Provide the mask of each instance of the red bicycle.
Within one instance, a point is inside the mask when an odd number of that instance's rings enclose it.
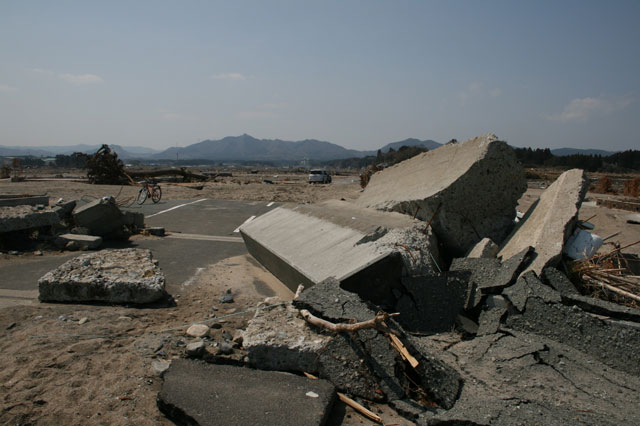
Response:
[[[154,203],[158,203],[161,200],[162,192],[160,187],[155,181],[151,182],[144,180],[139,182],[142,186],[139,191],[136,199],[137,203],[141,205],[150,197]]]

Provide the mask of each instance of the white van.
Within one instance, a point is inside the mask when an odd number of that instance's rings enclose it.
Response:
[[[309,179],[309,183],[331,183],[332,179],[330,174],[325,170],[321,169],[312,169],[314,170],[310,170]]]

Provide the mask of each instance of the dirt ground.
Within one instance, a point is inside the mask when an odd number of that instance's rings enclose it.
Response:
[[[266,297],[277,296],[286,300],[292,297],[291,292],[247,254],[211,265],[175,294],[176,306],[152,309],[101,305],[35,304],[0,309],[0,356],[4,365],[0,372],[0,424],[69,425],[153,425],[172,424],[157,409],[155,399],[163,381],[153,374],[152,361],[160,359],[173,359],[184,356],[184,346],[194,339],[185,336],[186,328],[193,323],[204,321],[220,324],[221,328],[213,330],[206,350],[213,355],[226,332],[234,336],[252,316],[252,309]],[[305,175],[257,175],[247,174],[200,184],[162,184],[163,199],[190,199],[199,198],[304,202],[315,202],[327,199],[356,199],[360,191],[358,176],[337,176],[332,185],[308,185]],[[0,194],[47,194],[53,199],[91,199],[113,194],[123,204],[131,203],[138,187],[99,186],[67,181],[0,182]],[[640,240],[640,225],[627,224],[625,218],[630,212],[597,207],[587,203],[579,213],[582,220],[596,214],[591,221],[596,227],[594,232],[602,236],[621,232],[610,240],[624,245]],[[374,424],[339,403],[333,413],[330,424],[359,425]],[[375,405],[371,408],[380,414],[387,424],[411,424],[387,407]],[[525,211],[541,193],[539,182],[534,182],[520,201],[519,210]],[[230,304],[220,304],[218,299],[230,289],[236,301]],[[242,359],[245,355],[237,348],[230,359]],[[640,247],[636,245],[627,251],[640,254]],[[1,255],[4,262],[11,261],[8,255]],[[263,183],[264,178],[272,180],[275,184]]]

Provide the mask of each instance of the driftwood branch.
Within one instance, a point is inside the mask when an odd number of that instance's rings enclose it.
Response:
[[[352,324],[342,323],[336,324],[317,317],[312,314],[306,309],[302,309],[300,312],[301,316],[310,324],[323,328],[333,332],[353,332],[364,329],[377,329],[386,328],[384,321],[392,317],[398,316],[400,313],[387,314],[389,313],[379,313],[373,318],[369,320],[361,322],[351,323]]]
[[[339,392],[337,394],[340,400],[354,409],[363,415],[372,420],[379,423],[383,423],[382,418],[347,396]]]

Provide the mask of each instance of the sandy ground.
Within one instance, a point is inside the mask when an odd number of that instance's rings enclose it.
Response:
[[[174,359],[184,355],[184,345],[193,340],[183,334],[189,324],[202,321],[216,321],[223,327],[214,330],[207,351],[213,354],[225,331],[233,335],[245,325],[257,303],[267,297],[276,295],[288,300],[293,296],[280,282],[247,255],[228,259],[209,267],[176,294],[177,306],[147,309],[99,305],[45,304],[36,303],[0,309],[0,355],[3,365],[0,374],[0,424],[75,425],[144,425],[171,424],[157,409],[155,399],[162,381],[152,373],[152,361],[159,359]],[[162,184],[164,199],[212,198],[216,199],[315,202],[326,199],[356,199],[360,191],[357,176],[335,177],[332,185],[309,185],[303,176],[286,176],[282,177],[246,175],[205,183],[201,189],[194,189],[198,184],[178,185]],[[44,181],[12,183],[4,181],[0,183],[0,194],[46,194],[55,199],[89,199],[114,194],[122,204],[132,201],[137,187],[98,186],[81,183]],[[611,241],[626,244],[640,240],[640,225],[626,224],[625,218],[630,212],[586,205],[579,214],[582,219],[597,214],[591,221],[596,227],[595,232],[604,236],[620,231]],[[333,413],[331,424],[356,425],[374,424],[339,403]],[[385,406],[372,406],[388,424],[411,424]],[[520,202],[519,209],[524,212],[537,198],[542,190],[532,184]],[[234,304],[221,304],[218,300],[229,288],[236,298]],[[238,348],[232,357],[241,360],[244,355]],[[634,246],[627,251],[640,254],[640,246]],[[262,179],[272,179],[276,184],[263,184]],[[78,320],[86,317],[88,321],[81,325]]]

